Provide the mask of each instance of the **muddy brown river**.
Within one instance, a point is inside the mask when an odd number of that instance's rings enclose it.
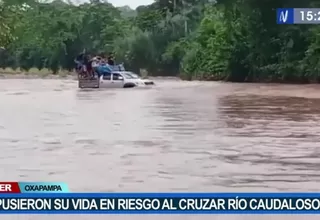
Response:
[[[156,80],[157,86],[151,89],[127,89],[78,91],[76,81],[66,80],[0,80],[0,147],[0,176],[2,181],[65,181],[73,192],[241,192],[294,192],[319,191],[320,173],[320,94],[318,85],[235,84],[212,82],[185,82],[174,80]],[[246,216],[242,215],[180,216],[176,215],[148,216],[24,216],[1,216],[1,219],[33,220],[50,219],[140,219],[144,220],[155,219],[239,219],[243,220],[278,219],[305,219],[307,216]],[[308,216],[308,219],[320,219],[316,216]]]

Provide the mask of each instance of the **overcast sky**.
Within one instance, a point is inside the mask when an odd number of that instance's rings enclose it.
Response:
[[[107,1],[113,4],[113,5],[117,7],[119,6],[123,6],[127,5],[131,7],[133,9],[134,9],[139,6],[142,5],[148,5],[155,1],[153,0],[109,0]],[[85,0],[74,0],[74,2],[78,2],[78,3],[87,1]]]
[[[111,3],[116,6],[122,6],[127,5],[134,9],[139,6],[142,5],[147,5],[152,3],[154,1],[152,0],[107,0]]]

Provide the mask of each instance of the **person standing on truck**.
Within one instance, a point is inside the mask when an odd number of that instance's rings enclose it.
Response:
[[[77,70],[79,71],[83,70],[84,66],[86,66],[87,65],[89,60],[88,61],[88,57],[86,53],[86,52],[85,48],[75,59],[75,63],[77,64]]]
[[[101,61],[101,57],[97,56],[95,56],[92,60],[91,66],[92,66],[94,72],[97,72],[97,68],[99,67]]]
[[[91,56],[93,55],[87,55],[86,58],[87,61],[85,61],[86,69],[89,76],[93,77],[94,75],[93,66],[92,66],[94,59],[95,58]]]
[[[108,63],[110,66],[114,66],[115,64],[114,58],[114,54],[112,53],[110,53],[108,57]]]

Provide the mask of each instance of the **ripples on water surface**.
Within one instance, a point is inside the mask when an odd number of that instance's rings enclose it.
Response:
[[[159,81],[157,87],[150,89],[127,89],[96,91],[78,91],[74,81],[45,80],[1,80],[0,85],[0,142],[1,146],[0,163],[0,175],[2,180],[27,181],[62,181],[68,183],[72,191],[84,192],[99,191],[103,192],[114,191],[121,192],[136,191],[140,192],[151,191],[165,192],[172,191],[212,191],[319,191],[320,139],[319,109],[320,103],[316,86],[299,86],[211,83],[168,81]],[[234,216],[134,216],[82,216],[72,217],[68,219],[148,219],[152,218],[171,219],[285,219],[284,217]],[[0,219],[67,219],[62,216],[15,216],[7,216]]]

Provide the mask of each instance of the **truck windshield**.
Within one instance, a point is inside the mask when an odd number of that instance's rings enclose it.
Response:
[[[124,76],[129,79],[139,79],[140,77],[136,74],[129,72],[125,72],[127,73],[123,73]]]
[[[131,72],[129,72],[125,73],[131,76],[131,77],[135,79],[139,79],[140,77],[138,75]]]
[[[122,73],[125,78],[130,79],[134,79],[136,78],[131,75],[132,74],[126,73]]]

